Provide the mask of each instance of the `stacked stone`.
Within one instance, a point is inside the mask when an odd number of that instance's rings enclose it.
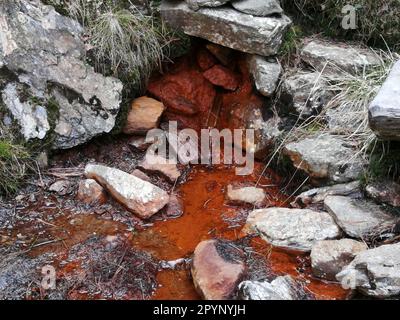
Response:
[[[161,12],[163,19],[169,24],[182,30],[189,35],[202,38],[214,43],[248,54],[248,65],[258,91],[265,96],[271,96],[275,91],[282,68],[274,57],[278,52],[282,43],[285,32],[291,24],[291,19],[285,15],[277,0],[236,0],[232,1],[220,0],[189,0],[181,2],[167,0],[162,2]]]

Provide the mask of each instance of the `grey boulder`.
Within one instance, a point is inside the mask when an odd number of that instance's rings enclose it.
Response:
[[[321,135],[323,136],[312,137],[285,145],[284,150],[284,154],[290,158],[295,167],[302,170],[309,175],[313,183],[318,184],[322,182],[344,183],[358,179],[363,170],[365,163],[361,157],[356,155],[355,148],[348,142],[337,136],[329,135]]]
[[[325,207],[335,220],[337,224],[341,227],[346,234],[352,237],[360,239],[368,239],[377,235],[386,233],[390,234],[392,229],[395,227],[397,220],[395,216],[383,210],[379,206],[372,202],[361,199],[353,199],[349,197],[341,196],[328,196],[324,202]]]
[[[2,67],[11,77],[5,87],[0,86],[1,97],[7,110],[19,124],[26,140],[37,138],[42,140],[49,135],[51,128],[55,130],[53,149],[65,149],[81,144],[100,134],[110,132],[114,126],[116,117],[120,107],[122,87],[122,83],[117,79],[96,73],[93,68],[85,63],[85,46],[80,37],[83,29],[77,22],[56,12],[53,7],[44,5],[38,0],[29,1],[21,0],[0,2],[0,25],[2,30],[0,40],[0,59]],[[16,90],[22,86],[24,90]]]
[[[319,72],[326,71],[329,73],[340,73],[343,71],[353,74],[364,70],[370,67],[380,65],[381,61],[376,53],[371,50],[348,45],[343,43],[336,43],[319,40],[312,40],[305,44],[300,53],[301,59],[313,67]]]
[[[378,298],[386,298],[396,296],[400,294],[400,243],[390,245],[384,245],[380,247],[362,252],[357,255],[350,265],[343,269],[343,271],[337,275],[337,280],[349,288],[357,290],[366,295]]]
[[[249,233],[255,233],[260,235],[264,240],[273,245],[279,247],[302,251],[310,251],[315,242],[322,240],[336,239],[340,237],[341,233],[340,229],[329,214],[325,212],[321,212],[305,209],[269,208],[265,209],[256,210],[250,213],[247,219],[245,230]]]

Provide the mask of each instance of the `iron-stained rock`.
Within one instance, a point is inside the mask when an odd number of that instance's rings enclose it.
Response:
[[[100,184],[117,200],[123,204],[132,212],[140,217],[145,219],[150,217],[159,211],[168,203],[169,199],[167,192],[152,184],[120,170],[100,165],[88,164],[85,169],[85,174],[87,178],[94,179]]]

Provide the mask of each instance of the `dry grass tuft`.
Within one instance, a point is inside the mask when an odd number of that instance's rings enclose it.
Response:
[[[125,1],[83,0],[72,0],[67,3],[67,10],[72,17],[81,22],[86,30],[89,44],[92,48],[95,66],[97,70],[105,74],[110,74],[126,82],[144,89],[151,74],[155,70],[160,70],[162,62],[167,60],[171,54],[171,47],[181,40],[180,34],[168,28],[156,14],[150,9],[145,13],[137,8],[130,0]]]

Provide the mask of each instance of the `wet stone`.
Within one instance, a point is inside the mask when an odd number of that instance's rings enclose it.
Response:
[[[206,79],[210,81],[214,85],[222,87],[227,90],[234,91],[238,88],[239,84],[239,79],[237,75],[226,67],[220,65],[216,65],[208,70],[203,74]]]
[[[85,179],[87,180],[83,180],[79,183],[78,194],[78,199],[88,204],[101,204],[99,205],[106,203],[107,199],[107,195],[103,187],[94,180],[92,179]]]
[[[197,53],[196,56],[198,65],[204,72],[214,66],[217,62],[216,60],[217,60],[208,50],[204,49],[200,49]]]
[[[184,210],[183,203],[181,199],[178,195],[174,193],[170,195],[170,200],[164,210],[165,214],[168,218],[177,218],[183,215],[184,214]]]
[[[191,271],[195,288],[202,297],[207,300],[225,300],[233,298],[236,292],[237,286],[244,274],[246,269],[244,262],[243,252],[232,243],[226,241],[216,240],[208,240],[200,243],[195,249],[194,254]]]
[[[217,44],[211,43],[210,43],[206,45],[207,50],[221,63],[225,66],[229,67],[231,65],[234,51],[232,49]]]

